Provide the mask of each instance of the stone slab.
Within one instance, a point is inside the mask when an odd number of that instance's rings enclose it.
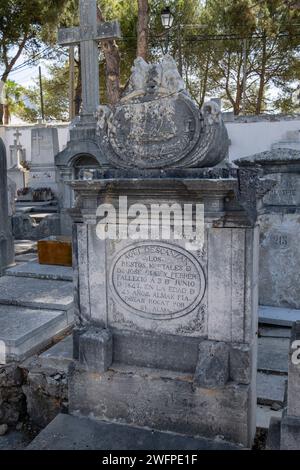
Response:
[[[258,339],[258,370],[282,374],[287,374],[288,370],[288,361],[289,345],[290,341],[289,338],[272,338],[264,337]]]
[[[280,418],[272,417],[270,421],[270,423],[268,435],[266,445],[266,450],[279,450],[280,448],[281,427],[281,422]]]
[[[18,361],[24,360],[29,356],[38,352],[53,340],[54,337],[71,327],[73,319],[71,315],[64,311],[54,310],[40,310],[8,305],[0,305],[0,363],[6,363],[13,360]]]
[[[257,428],[265,429],[269,429],[270,423],[273,418],[280,419],[282,415],[282,410],[278,411],[270,410],[272,409],[268,406],[264,405],[258,405],[257,408],[257,419],[256,424]]]
[[[69,267],[49,265],[42,265],[35,261],[31,261],[25,264],[16,266],[5,271],[7,276],[13,276],[31,278],[45,279],[52,280],[73,281],[73,270]]]
[[[197,437],[196,438],[173,433],[154,431],[150,429],[143,429],[135,427],[100,421],[96,421],[86,418],[81,418],[63,414],[59,414],[33,441],[26,449],[32,450],[140,450],[238,450],[239,447],[221,440],[213,440]]]
[[[259,336],[262,337],[285,338],[290,338],[291,336],[291,330],[289,327],[271,326],[266,325],[264,326],[260,326],[259,329]]]
[[[16,263],[25,263],[33,261],[37,261],[37,257],[35,253],[24,253],[26,254],[21,254],[16,256],[15,259]]]
[[[0,280],[0,304],[11,305],[15,305],[43,309],[68,310],[72,308],[73,304],[73,284],[67,281],[60,281],[36,279],[34,281],[30,278],[3,276]]]
[[[259,306],[259,323],[264,324],[274,325],[285,326],[291,327],[294,321],[300,321],[300,310],[296,309],[283,308],[279,307],[263,306]]]
[[[48,367],[67,372],[69,365],[73,359],[73,339],[71,334],[61,341],[42,353],[39,357],[41,366],[46,368]]]
[[[35,252],[37,249],[37,242],[28,240],[17,240],[19,241],[15,241],[15,253],[16,255],[30,253]]]
[[[151,428],[183,434],[198,435],[214,438],[221,435],[228,441],[248,447],[252,446],[255,432],[256,416],[256,407],[251,408],[249,398],[253,393],[251,386],[231,383],[225,387],[213,390],[195,386],[193,376],[185,373],[166,371],[113,364],[107,372],[103,373],[90,372],[81,367],[77,363],[73,363],[69,370],[69,409],[70,413],[86,416],[92,415],[96,418],[134,426]]]
[[[3,436],[0,436],[0,451],[8,450],[12,451],[13,450],[24,450],[27,446],[29,442],[29,441],[28,437],[23,434],[23,433],[15,431],[13,431]]]
[[[257,395],[258,403],[264,405],[272,405],[273,403],[277,403],[283,406],[285,392],[286,380],[287,380],[285,376],[269,374],[258,372],[257,377]]]

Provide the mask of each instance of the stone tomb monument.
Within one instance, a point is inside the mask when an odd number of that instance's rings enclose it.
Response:
[[[76,206],[71,212],[73,220],[73,242],[76,292],[75,296],[77,324],[74,333],[74,360],[69,371],[69,413],[96,417],[100,419],[186,434],[211,437],[222,436],[227,440],[247,446],[252,445],[256,427],[256,366],[258,250],[259,234],[255,221],[256,201],[266,190],[267,185],[253,171],[248,186],[238,179],[238,170],[227,168],[228,137],[216,103],[207,103],[201,112],[187,93],[172,57],[166,56],[160,64],[150,65],[137,58],[128,89],[119,104],[112,109],[100,107],[98,129],[107,163],[97,171],[93,180],[74,180],[70,184],[76,195]],[[161,204],[204,204],[204,244],[192,251],[185,239],[178,240],[174,233],[164,240],[149,231],[147,213],[140,207]],[[134,239],[101,239],[97,228],[100,220],[97,209],[100,204],[111,203],[118,210],[120,196],[127,196],[128,207],[136,203],[129,213],[130,220],[139,213],[139,230]],[[118,218],[117,230],[127,231],[123,215]],[[113,232],[116,225],[107,221],[107,229]]]
[[[11,224],[11,220],[8,214],[8,201],[7,178],[7,170],[6,151],[5,146],[1,138],[0,141],[0,277],[6,268],[14,264],[14,246],[12,234]]]
[[[56,179],[55,156],[59,151],[58,132],[56,128],[44,127],[37,127],[31,130],[31,156],[30,169],[29,186],[34,189],[39,188],[50,188],[56,195],[58,192],[58,188]]]
[[[259,280],[259,303],[265,306],[282,307],[294,309],[300,309],[300,272],[299,268],[300,264],[300,152],[292,149],[278,148],[238,160],[236,163],[243,168],[260,168],[265,176],[273,179],[276,183],[272,190],[263,197],[263,205],[260,216],[260,257]]]
[[[10,157],[8,163],[8,176],[16,185],[16,190],[22,189],[28,186],[28,170],[22,166],[22,162],[26,162],[26,150],[22,146],[20,142],[20,138],[22,135],[18,128],[14,134],[15,139],[14,140],[14,144],[10,146]]]

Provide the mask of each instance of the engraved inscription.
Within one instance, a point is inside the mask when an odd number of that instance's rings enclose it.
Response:
[[[151,243],[145,242],[129,247],[121,252],[114,261],[111,273],[111,281],[112,291],[118,303],[123,305],[129,311],[145,318],[158,319],[169,319],[176,318],[189,314],[201,301],[205,291],[205,277],[202,269],[196,258],[184,249],[163,243]]]
[[[274,248],[283,249],[288,248],[289,244],[288,234],[271,234],[270,236],[271,246]]]

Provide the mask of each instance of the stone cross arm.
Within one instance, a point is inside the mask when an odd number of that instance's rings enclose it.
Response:
[[[98,23],[96,32],[93,27],[75,27],[60,29],[58,33],[58,43],[65,46],[77,44],[84,41],[92,41],[90,40],[98,41],[115,38],[116,39],[121,38],[122,36],[119,22],[116,20],[114,21]]]

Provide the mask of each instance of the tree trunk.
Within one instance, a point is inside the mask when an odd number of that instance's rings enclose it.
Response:
[[[266,38],[264,35],[263,40],[262,56],[261,65],[260,81],[258,95],[256,106],[256,115],[257,115],[261,114],[264,95],[265,84],[266,66],[267,56],[266,58],[267,53],[266,48]]]
[[[148,0],[138,0],[138,12],[137,35],[137,57],[142,57],[146,62],[148,57],[149,25],[149,4]]]
[[[3,107],[3,124],[5,125],[9,125],[10,119],[10,115],[9,108],[8,104],[4,104]]]
[[[109,104],[114,105],[119,101],[120,97],[120,55],[118,47],[114,39],[110,40],[106,40],[101,42],[103,52],[105,57],[106,67],[106,85],[107,97]],[[98,20],[101,22],[105,21],[105,20],[100,9],[98,7]]]
[[[74,99],[75,103],[75,116],[77,116],[80,114],[80,110],[82,101],[82,91],[81,72],[81,65],[80,50],[80,46],[78,46],[78,57],[79,55],[78,62],[76,59],[76,65],[78,70],[77,75],[77,81],[75,91],[75,95]]]

